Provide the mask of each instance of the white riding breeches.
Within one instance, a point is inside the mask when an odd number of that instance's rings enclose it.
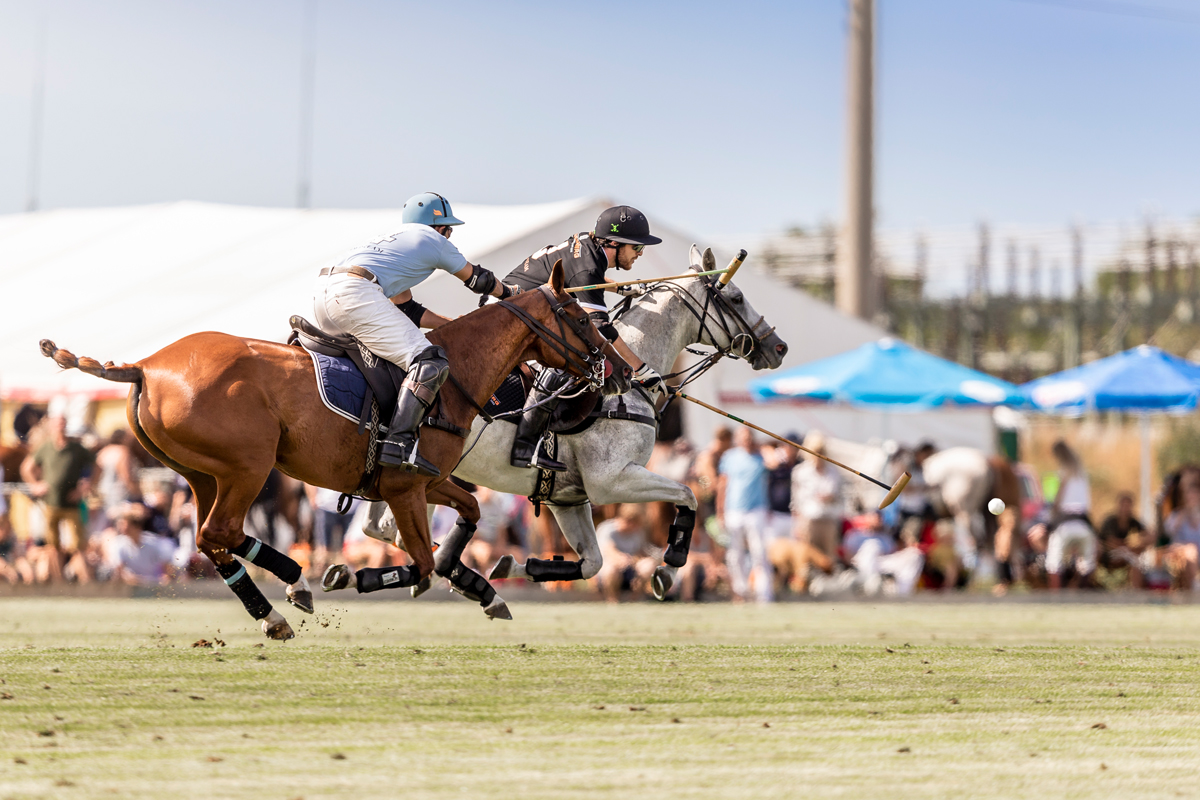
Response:
[[[1090,526],[1081,520],[1069,519],[1059,524],[1048,536],[1045,564],[1046,571],[1051,574],[1059,574],[1065,566],[1073,565],[1079,574],[1086,575],[1092,573],[1097,567],[1098,541]]]
[[[413,358],[431,345],[417,326],[392,303],[378,284],[348,273],[319,277],[314,297],[314,321],[318,328],[330,334],[349,334],[356,338],[373,353],[407,370]]]

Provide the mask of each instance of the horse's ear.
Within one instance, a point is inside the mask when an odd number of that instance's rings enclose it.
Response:
[[[556,295],[560,295],[563,293],[564,273],[562,265],[562,259],[558,259],[555,263],[551,271],[548,283]]]
[[[689,253],[689,258],[690,270],[698,272],[702,270],[702,255],[697,245],[694,242],[691,246]]]
[[[714,255],[711,248],[706,248],[703,254],[702,263],[703,267],[703,271],[712,271],[717,269],[717,266]]]

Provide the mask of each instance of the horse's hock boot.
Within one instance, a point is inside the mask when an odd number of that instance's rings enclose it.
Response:
[[[441,347],[431,346],[424,351],[413,361],[402,387],[387,435],[383,440],[379,459],[382,464],[433,478],[440,477],[440,469],[420,455],[418,448],[418,430],[427,412],[432,405],[439,390],[449,374],[449,366]]]
[[[541,444],[551,416],[559,401],[555,399],[525,410],[518,423],[516,435],[510,457],[510,465],[519,468],[532,468],[563,472],[567,469],[566,465],[548,456],[543,452]],[[541,403],[569,380],[569,376],[554,370],[546,369],[540,374],[529,399],[531,404]]]

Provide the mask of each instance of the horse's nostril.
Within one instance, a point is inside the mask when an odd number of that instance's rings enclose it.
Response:
[[[787,354],[788,348],[787,343],[781,343],[775,346],[776,353],[782,357]]]

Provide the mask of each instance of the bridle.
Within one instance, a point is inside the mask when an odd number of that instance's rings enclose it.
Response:
[[[498,304],[519,318],[525,325],[554,351],[564,359],[564,369],[577,371],[592,389],[601,389],[605,379],[605,356],[601,346],[589,341],[589,329],[594,330],[591,321],[585,317],[581,320],[567,313],[568,309],[581,306],[573,296],[566,303],[559,301],[549,286],[541,286],[537,288],[543,293],[557,321],[558,329],[557,334],[510,300],[502,300]],[[565,336],[568,326],[588,348],[586,352],[570,343]]]
[[[713,354],[686,348],[687,352],[703,357],[699,362],[683,370],[661,376],[664,380],[685,376],[677,389],[697,379],[723,357],[748,360],[756,353],[761,353],[765,339],[776,330],[771,326],[761,333],[756,332],[767,325],[763,314],[751,325],[713,280],[703,280],[705,298],[702,305],[679,284],[669,281],[651,284],[643,296],[664,288],[671,291],[698,321],[702,341],[705,336],[715,349]],[[633,295],[626,297],[613,316],[614,322],[630,310],[634,299]],[[723,348],[716,345],[717,339],[709,325],[710,320],[724,333],[730,344]]]

